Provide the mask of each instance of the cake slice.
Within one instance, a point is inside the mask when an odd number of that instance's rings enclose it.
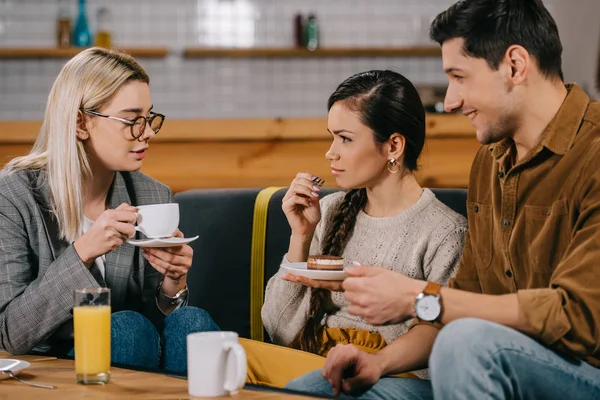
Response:
[[[307,260],[307,269],[312,270],[328,270],[332,271],[343,270],[344,266],[344,261],[342,257],[327,255],[316,255],[312,256],[309,256]]]

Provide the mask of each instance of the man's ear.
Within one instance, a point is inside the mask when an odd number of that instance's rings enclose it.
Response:
[[[513,45],[508,48],[505,57],[505,61],[510,69],[510,76],[509,78],[513,85],[517,86],[526,81],[530,67],[531,67],[532,59],[528,51],[520,45]]]
[[[89,139],[89,135],[88,126],[89,119],[84,115],[82,111],[78,110],[76,128],[76,133],[79,140],[84,141],[88,139]]]
[[[387,145],[388,149],[387,156],[388,159],[392,157],[398,160],[402,159],[405,152],[406,140],[404,136],[398,133],[393,133],[388,140]]]

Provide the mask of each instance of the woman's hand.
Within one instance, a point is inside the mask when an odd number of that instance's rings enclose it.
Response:
[[[284,197],[282,203],[282,208],[292,231],[292,236],[303,237],[312,236],[321,217],[318,192],[321,188],[312,181],[313,176],[307,172],[303,172],[296,175]]]
[[[310,287],[318,289],[326,289],[331,291],[335,291],[342,292],[343,290],[342,285],[343,281],[321,280],[316,280],[300,276],[298,276],[288,273],[287,273],[281,278],[287,281],[298,283]]]
[[[332,386],[333,395],[336,396],[343,392],[349,394],[361,390],[368,389],[378,382],[382,374],[382,363],[378,360],[376,355],[366,353],[353,345],[338,344],[328,353],[325,364],[322,370],[322,376],[329,381]]]
[[[115,209],[109,209],[104,211],[96,220],[87,232],[77,239],[74,243],[75,250],[83,262],[90,268],[95,259],[119,247],[128,239],[134,236],[136,232],[134,225],[136,218],[136,207],[124,203]]]
[[[167,280],[171,280],[177,286],[181,286],[180,281],[185,277],[192,265],[193,249],[188,245],[183,245],[174,247],[158,248],[144,248],[141,255],[149,262],[152,267],[165,276],[165,280],[163,286],[168,284]],[[184,237],[183,233],[178,228],[172,237]]]

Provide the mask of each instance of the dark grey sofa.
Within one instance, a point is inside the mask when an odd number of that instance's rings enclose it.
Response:
[[[201,189],[179,193],[174,197],[180,205],[180,228],[186,237],[200,235],[199,239],[190,244],[194,250],[193,264],[188,276],[188,285],[190,289],[189,304],[207,310],[221,329],[238,332],[241,337],[250,337],[250,269],[253,217],[255,201],[260,189]],[[264,288],[269,278],[277,272],[280,262],[288,247],[290,230],[281,208],[282,199],[287,189],[281,189],[274,194],[269,201],[265,249]],[[466,216],[466,189],[432,189],[438,199],[456,211]],[[337,189],[322,189],[321,196],[331,193]]]

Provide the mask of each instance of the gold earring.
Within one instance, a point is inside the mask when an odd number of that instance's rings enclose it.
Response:
[[[391,157],[388,162],[387,164],[387,168],[390,173],[394,174],[398,173],[400,169],[400,165],[394,157]],[[395,169],[393,168],[398,167]]]

